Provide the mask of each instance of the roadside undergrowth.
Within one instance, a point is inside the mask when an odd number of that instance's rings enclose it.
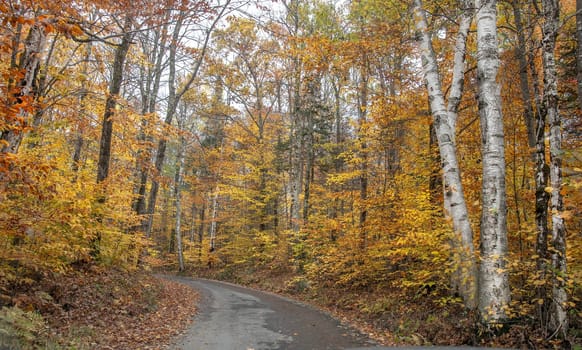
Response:
[[[0,272],[0,348],[7,349],[165,349],[173,338],[188,326],[194,313],[198,295],[194,290],[178,283],[157,278],[145,272],[120,270],[91,265],[79,266],[75,270],[60,274],[37,270],[12,264],[15,266],[4,265]]]

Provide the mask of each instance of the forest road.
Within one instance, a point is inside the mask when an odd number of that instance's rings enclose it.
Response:
[[[170,276],[163,276],[188,285],[199,291],[201,296],[198,306],[198,312],[191,327],[170,348],[184,350],[290,350],[294,349],[303,350],[346,349],[373,346],[374,342],[357,331],[342,324],[325,313],[283,297],[217,281]]]
[[[163,275],[162,277],[188,285],[200,292],[201,297],[198,303],[198,313],[189,329],[169,347],[174,350],[338,350],[380,350],[384,349],[417,350],[423,349],[438,350],[465,350],[478,349],[473,347],[382,347],[356,330],[342,324],[330,316],[318,310],[293,300],[284,297],[218,281]]]

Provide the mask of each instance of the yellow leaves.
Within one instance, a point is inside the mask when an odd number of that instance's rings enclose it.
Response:
[[[553,188],[549,186],[547,187],[545,187],[544,190],[546,193],[550,193],[550,194],[553,192]]]
[[[358,178],[362,172],[358,171],[351,171],[349,172],[345,172],[341,173],[331,174],[327,177],[327,184],[330,186],[343,184]]]

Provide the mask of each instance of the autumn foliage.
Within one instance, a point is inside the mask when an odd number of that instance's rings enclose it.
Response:
[[[477,312],[459,295],[459,274],[470,266],[449,218],[443,194],[441,160],[422,70],[414,16],[407,3],[366,0],[337,4],[332,1],[282,1],[259,5],[231,1],[80,2],[70,3],[0,1],[0,306],[50,314],[41,304],[22,302],[24,285],[41,284],[52,275],[67,278],[79,271],[88,274],[71,284],[80,285],[110,269],[130,274],[153,266],[246,283],[307,299],[368,325],[368,330],[389,343],[499,345],[557,347],[580,343],[582,259],[582,190],[581,111],[576,62],[574,2],[563,2],[556,48],[558,101],[562,124],[561,166],[563,206],[557,214],[535,200],[554,188],[536,189],[535,147],[524,111],[529,103],[535,116],[544,114],[544,62],[540,48],[542,15],[531,3],[498,3],[501,102],[505,139],[508,258],[504,262],[512,293],[503,324],[483,325]],[[480,247],[483,159],[479,119],[476,37],[470,29],[454,140],[475,251]],[[424,2],[443,91],[451,88],[455,40],[462,9],[456,2]],[[565,219],[567,274],[552,269],[552,240],[546,257],[538,255],[536,209]],[[559,285],[566,293],[570,333],[552,332],[549,303],[552,288]],[[523,18],[527,67],[521,67],[516,55],[521,45],[514,6]],[[109,307],[131,314],[121,293]],[[525,101],[519,73],[524,70],[531,101]],[[74,292],[59,284],[63,298]],[[555,158],[548,145],[542,159]],[[89,327],[92,322],[79,316],[78,321]],[[98,282],[112,287],[120,280]],[[479,252],[469,256],[479,264]]]

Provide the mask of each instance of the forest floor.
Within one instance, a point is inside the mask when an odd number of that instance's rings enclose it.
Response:
[[[0,306],[6,306],[0,310],[0,349],[166,349],[170,342],[189,325],[196,310],[198,293],[191,288],[179,283],[157,278],[148,273],[134,271],[130,272],[89,266],[66,274],[54,274],[26,271],[20,270],[20,278],[13,279],[6,275],[0,276]]]
[[[195,290],[185,285],[152,276],[151,272],[118,270],[89,265],[78,267],[75,271],[64,274],[49,273],[21,267],[0,268],[0,349],[159,349],[166,349],[173,340],[188,327],[195,313],[199,295]],[[344,290],[317,288],[292,272],[241,269],[233,273],[218,269],[202,269],[197,271],[189,271],[187,275],[223,280],[287,296],[325,310],[342,322],[350,325],[383,345],[466,345],[524,349],[565,349],[564,344],[548,341],[526,325],[515,324],[500,336],[494,337],[475,327],[475,314],[465,312],[461,305],[423,294],[407,297],[395,290]],[[573,338],[572,348],[580,350],[580,336]]]

